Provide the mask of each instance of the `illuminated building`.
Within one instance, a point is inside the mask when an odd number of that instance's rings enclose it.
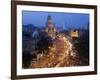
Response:
[[[49,14],[47,18],[47,19],[45,32],[49,35],[48,36],[52,38],[53,39],[55,39],[57,31],[52,20],[51,16]]]

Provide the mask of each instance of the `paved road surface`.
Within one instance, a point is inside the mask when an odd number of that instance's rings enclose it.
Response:
[[[72,48],[73,46],[65,36],[59,35],[54,41],[54,46],[53,47],[49,47],[50,50],[49,50],[48,54],[43,55],[40,57],[39,58],[36,62],[30,64],[32,65],[29,67],[34,68],[42,68],[57,67],[63,67],[74,66],[78,66],[83,64],[85,62],[82,62],[82,59],[81,61],[79,55],[78,55],[74,52],[73,52]]]

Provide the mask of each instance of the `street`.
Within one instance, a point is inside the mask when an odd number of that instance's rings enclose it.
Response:
[[[81,58],[80,60],[80,56],[76,53],[74,52],[72,48],[73,47],[73,43],[72,45],[69,40],[64,36],[63,35],[59,35],[54,41],[54,46],[53,47],[49,47],[49,51],[48,54],[44,54],[40,56],[39,57],[36,62],[31,62],[31,63],[30,67],[33,68],[44,68],[57,67],[61,67],[76,66],[80,66],[85,63]]]

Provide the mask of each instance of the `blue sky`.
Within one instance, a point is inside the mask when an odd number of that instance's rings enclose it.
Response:
[[[53,21],[56,27],[62,27],[64,25],[67,27],[72,27],[73,29],[73,27],[77,28],[82,27],[86,27],[89,21],[89,14],[84,14],[80,13],[82,14],[78,13],[68,13],[54,12],[42,12],[28,11],[22,11],[22,23],[23,25],[32,24],[39,27],[45,27],[46,25],[47,16],[50,15],[51,15]]]

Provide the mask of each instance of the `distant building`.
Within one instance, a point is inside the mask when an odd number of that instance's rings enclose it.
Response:
[[[55,39],[57,31],[52,20],[51,16],[49,15],[48,14],[46,25],[45,31],[49,37],[52,37],[50,38]]]
[[[64,22],[63,24],[63,30],[65,30],[66,29],[65,24]]]
[[[79,33],[78,30],[71,30],[70,33],[71,38],[78,38],[79,37]]]

